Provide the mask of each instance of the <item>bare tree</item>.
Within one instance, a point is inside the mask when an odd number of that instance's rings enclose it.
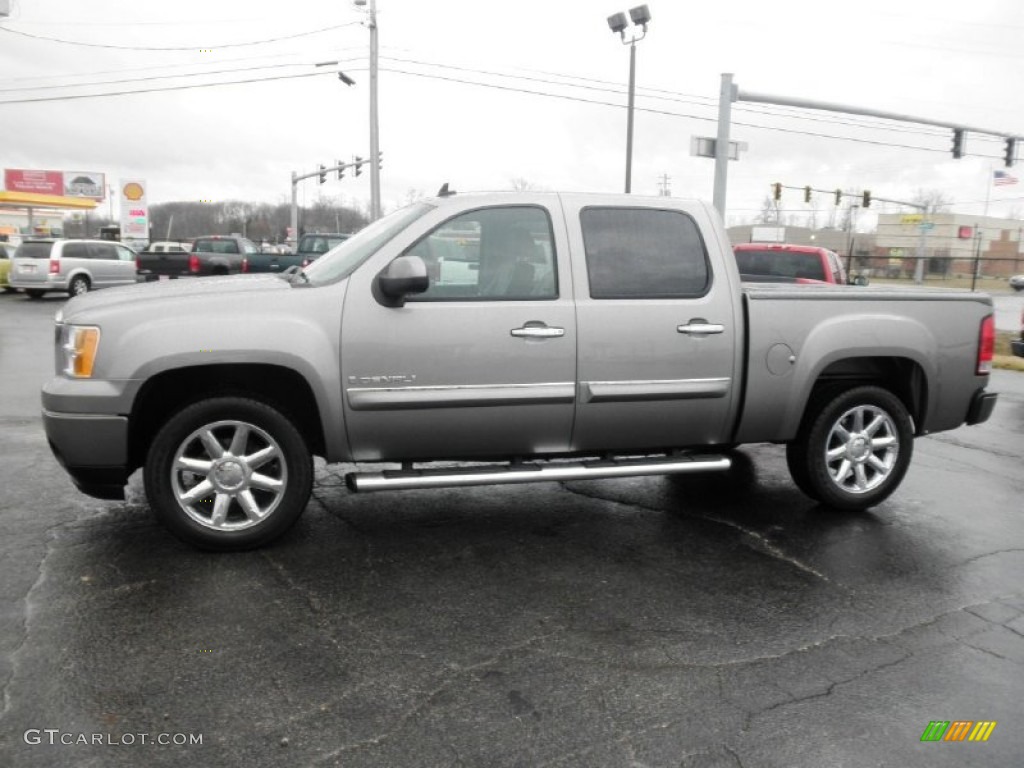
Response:
[[[924,213],[934,213],[947,212],[951,206],[953,202],[942,190],[933,189],[929,190],[919,189],[915,193],[911,202],[916,204],[925,206]]]
[[[535,190],[536,186],[528,180],[522,177],[512,177],[510,180],[511,189],[518,192]]]

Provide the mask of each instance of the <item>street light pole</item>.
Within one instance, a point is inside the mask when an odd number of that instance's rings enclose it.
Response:
[[[608,17],[607,22],[612,32],[618,34],[623,43],[630,46],[630,64],[628,90],[627,125],[626,157],[625,170],[625,193],[631,193],[632,156],[634,123],[636,50],[636,43],[644,38],[647,32],[647,25],[651,19],[650,11],[646,5],[642,5],[630,9],[629,15],[634,27],[638,26],[642,27],[642,32],[638,34],[635,30],[628,41],[624,35],[628,25],[625,13],[620,12]]]
[[[625,193],[631,193],[632,158],[634,119],[635,85],[635,70],[636,56],[635,39],[630,43],[630,58],[628,106],[626,159],[625,172]]]

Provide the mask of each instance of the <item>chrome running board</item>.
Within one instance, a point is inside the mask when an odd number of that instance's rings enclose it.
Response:
[[[686,456],[654,457],[603,460],[535,462],[492,467],[481,466],[428,469],[387,470],[378,472],[353,472],[346,475],[346,485],[354,492],[368,492],[382,490],[399,490],[555,481],[562,481],[717,471],[728,470],[731,465],[730,458],[718,455],[690,455]]]

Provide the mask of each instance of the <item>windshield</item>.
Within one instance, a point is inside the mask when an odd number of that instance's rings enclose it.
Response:
[[[824,281],[826,279],[821,256],[816,253],[796,252],[777,250],[737,250],[735,254],[739,272],[743,275],[801,278]]]
[[[433,209],[432,205],[420,202],[400,209],[372,223],[329,251],[299,273],[304,275],[312,285],[321,285],[341,279],[349,275],[353,269],[390,240],[409,224]]]

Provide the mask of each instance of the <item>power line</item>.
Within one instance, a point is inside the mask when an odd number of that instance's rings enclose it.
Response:
[[[30,33],[5,27],[0,27],[0,31],[10,34],[43,41],[85,47],[119,50],[138,51],[194,51],[205,48],[225,49],[272,43],[305,37],[346,27],[361,24],[359,20],[274,38],[235,43],[228,43],[213,45],[206,43],[200,45],[165,47],[141,46],[127,46],[60,39]]]
[[[70,88],[93,87],[121,84],[158,81],[156,80],[176,79],[227,74],[231,74],[261,70],[287,68],[301,66],[313,66],[307,62],[295,62],[293,63],[270,64],[240,68],[234,68],[187,73],[178,73],[101,81],[63,85],[50,85],[15,88],[0,88],[0,93],[31,91],[61,90]],[[355,61],[361,61],[361,59],[346,59],[338,62],[340,64]],[[18,103],[13,101],[0,103]]]
[[[305,78],[336,74],[332,71],[316,72],[245,79],[240,80],[158,87],[146,89],[137,89],[109,92],[97,94],[79,94],[59,96],[6,100],[0,101],[0,105],[65,101],[116,96],[142,94],[158,92],[184,90],[242,84]],[[355,68],[348,71],[365,71],[365,68]]]

